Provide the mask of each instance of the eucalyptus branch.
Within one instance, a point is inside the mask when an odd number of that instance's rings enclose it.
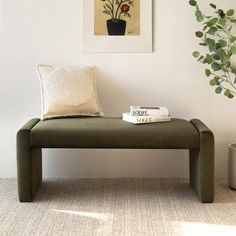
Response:
[[[206,16],[200,9],[197,0],[189,0],[190,5],[195,7],[195,15],[198,22],[203,23],[203,30],[195,33],[196,35],[201,41],[200,45],[208,48],[209,52],[208,54],[204,56],[198,51],[194,51],[193,55],[200,63],[207,64],[211,65],[211,70],[207,69],[205,71],[206,76],[209,77],[212,75],[216,77],[210,80],[210,85],[216,87],[215,91],[218,95],[225,89],[224,95],[229,98],[233,98],[236,94],[236,83],[232,81],[232,76],[236,77],[236,68],[233,68],[231,64],[232,55],[236,53],[236,36],[232,34],[232,30],[236,25],[236,21],[234,17],[235,10],[231,9],[227,11],[223,11],[222,9],[218,9],[216,5],[210,3],[210,6],[215,10],[213,16]],[[216,74],[216,73],[221,71],[224,74],[220,76]]]
[[[225,91],[229,90],[230,91],[231,94],[235,94],[236,96],[236,92],[234,91],[232,91],[230,90],[226,87],[222,85],[219,86],[225,90]],[[226,96],[226,95],[225,94],[225,96]]]
[[[229,73],[230,72],[225,73],[227,74],[228,82],[236,91],[236,87],[233,83],[231,79],[231,77]]]

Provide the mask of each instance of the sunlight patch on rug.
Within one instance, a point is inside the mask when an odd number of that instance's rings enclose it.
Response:
[[[218,235],[220,236],[224,235],[231,236],[235,236],[236,234],[236,227],[234,226],[221,225],[213,224],[202,223],[194,222],[182,222],[180,223],[182,234],[183,232],[183,236],[190,236],[188,235],[195,236],[200,236],[198,235],[205,236],[210,236],[214,235],[214,236]]]
[[[89,212],[79,211],[63,210],[52,209],[52,211],[60,213],[62,213],[76,215],[80,216],[85,217],[93,218],[105,221],[109,219],[111,215],[102,213],[94,212]]]

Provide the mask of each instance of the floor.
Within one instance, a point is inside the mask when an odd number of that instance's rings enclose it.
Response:
[[[171,180],[149,179],[100,179],[86,180],[70,179],[62,180],[58,179],[54,180],[45,180],[37,195],[32,203],[19,203],[17,196],[17,188],[15,179],[0,179],[0,235],[77,235],[92,236],[97,235],[101,236],[112,235],[128,235],[132,236],[145,235],[171,236],[182,235],[200,236],[205,235],[220,235],[225,236],[232,235],[236,236],[236,191],[231,190],[224,181],[218,181],[216,185],[215,203],[211,204],[201,204],[189,185],[188,180],[184,179]]]

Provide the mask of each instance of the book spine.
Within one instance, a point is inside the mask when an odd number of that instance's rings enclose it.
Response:
[[[142,124],[146,123],[161,122],[170,121],[171,119],[169,115],[155,116],[134,116],[129,113],[123,113],[123,120],[129,122],[136,124]]]
[[[168,110],[166,109],[155,110],[153,109],[131,109],[130,112],[131,115],[136,116],[160,116],[164,115],[168,116],[169,114]]]
[[[152,123],[153,122],[152,117],[147,117],[149,116],[145,117],[138,117],[136,118],[136,122],[137,124],[146,123]]]
[[[130,109],[150,109],[155,110],[166,109],[168,108],[156,106],[130,106]]]
[[[163,122],[170,121],[170,118],[160,119],[156,119],[152,117],[140,117],[136,119],[135,123],[138,124],[153,123],[159,122]]]

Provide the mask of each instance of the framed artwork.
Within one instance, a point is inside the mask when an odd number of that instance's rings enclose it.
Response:
[[[152,52],[152,0],[84,0],[83,13],[83,40],[84,52]]]

